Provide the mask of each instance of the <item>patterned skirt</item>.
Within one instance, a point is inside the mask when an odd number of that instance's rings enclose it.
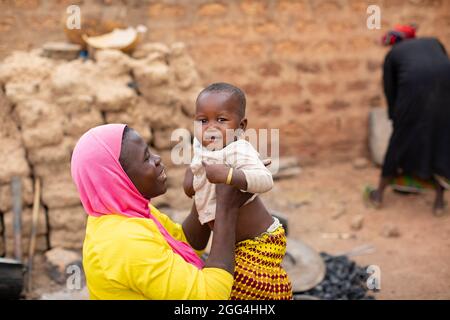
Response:
[[[284,228],[281,226],[272,232],[267,232],[256,238],[242,241],[236,245],[236,263],[234,275],[234,282],[231,293],[230,300],[292,300],[292,286],[285,270],[281,267],[281,263],[286,251],[286,238]]]

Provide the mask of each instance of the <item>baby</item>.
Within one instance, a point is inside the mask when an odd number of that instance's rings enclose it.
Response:
[[[292,287],[286,273],[280,265],[286,250],[286,238],[284,228],[277,219],[271,216],[257,194],[269,191],[273,186],[272,175],[260,159],[257,151],[242,136],[248,123],[245,115],[246,101],[244,93],[238,88],[226,83],[215,83],[201,91],[196,102],[195,123],[194,156],[190,166],[187,170],[184,183],[184,190],[189,197],[193,197],[201,224],[208,223],[213,230],[215,209],[215,184],[224,183],[254,195],[240,208],[236,233],[236,255],[235,280],[231,294],[231,299],[292,299]]]

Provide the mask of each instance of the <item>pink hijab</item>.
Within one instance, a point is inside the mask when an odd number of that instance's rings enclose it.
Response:
[[[199,269],[203,267],[203,262],[189,245],[181,241],[175,240],[161,224],[151,213],[149,207],[149,201],[142,196],[124,171],[119,161],[123,131],[126,124],[108,124],[95,127],[86,132],[77,143],[72,154],[71,167],[72,177],[77,187],[83,207],[88,214],[95,217],[111,214],[117,214],[129,217],[151,219],[157,226],[160,232],[176,254],[180,255],[185,261],[194,265]]]

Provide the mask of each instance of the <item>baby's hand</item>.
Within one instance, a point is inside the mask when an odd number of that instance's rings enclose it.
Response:
[[[207,164],[206,162],[202,161],[202,165],[204,166],[206,174],[207,180],[211,183],[217,184],[226,183],[226,179],[227,179],[230,167],[227,166],[223,164]]]
[[[195,192],[193,186],[193,174],[190,167],[189,166],[186,170],[183,185],[184,191],[187,196],[191,198],[195,195]]]

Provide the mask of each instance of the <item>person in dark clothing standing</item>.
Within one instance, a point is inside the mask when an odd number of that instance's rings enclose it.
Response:
[[[444,190],[450,188],[450,60],[443,45],[436,38],[424,38],[410,39],[415,37],[415,28],[410,26],[397,26],[394,31],[389,32],[383,39],[385,43],[394,45],[385,58],[383,79],[385,93],[388,105],[388,114],[393,123],[393,133],[391,137],[385,158],[378,188],[366,190],[367,198],[374,207],[381,207],[384,191],[387,186],[393,184],[409,187],[420,188],[431,185],[436,191],[436,197],[434,205],[434,214],[439,215],[443,214],[446,205],[444,199]]]

